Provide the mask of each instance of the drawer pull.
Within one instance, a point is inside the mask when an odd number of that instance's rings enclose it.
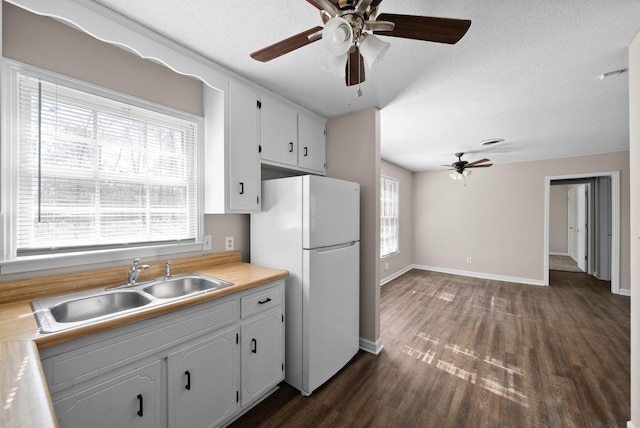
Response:
[[[257,353],[257,341],[254,337],[251,341],[251,352],[253,353]]]
[[[265,304],[271,301],[273,299],[269,298],[267,298],[264,300],[258,301],[258,304],[263,305],[261,304]]]
[[[293,142],[289,142],[289,151],[290,153],[293,152],[294,149]]]
[[[185,385],[185,389],[188,390],[192,389],[191,388],[191,375],[189,370],[185,371],[185,375],[187,376],[187,384]]]
[[[139,417],[143,417],[143,398],[142,394],[138,394],[137,397],[137,398],[139,401],[139,409],[137,413]]]

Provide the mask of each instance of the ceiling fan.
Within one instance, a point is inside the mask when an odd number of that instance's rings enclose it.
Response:
[[[338,77],[345,77],[347,86],[355,85],[365,81],[365,62],[369,69],[385,54],[390,45],[374,35],[380,35],[451,44],[455,44],[464,36],[471,24],[470,20],[384,13],[377,15],[378,7],[383,0],[305,0],[319,10],[325,27],[317,26],[252,53],[251,57],[262,62],[266,62],[316,41],[322,39],[328,54],[322,68]]]
[[[458,161],[453,163],[450,165],[444,165],[442,166],[451,167],[451,172],[449,175],[451,179],[458,180],[462,180],[472,172],[467,169],[470,168],[489,167],[494,164],[486,164],[486,162],[490,162],[490,160],[486,158],[478,160],[473,162],[464,161],[460,158],[465,154],[463,153],[456,153],[455,155],[458,159]]]

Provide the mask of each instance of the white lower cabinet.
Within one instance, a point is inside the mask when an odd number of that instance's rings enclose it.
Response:
[[[282,333],[283,325],[283,313],[280,307],[262,315],[255,316],[241,325],[242,347],[242,405],[245,406],[277,384],[282,380],[284,373],[284,357],[283,353],[284,337]]]
[[[169,426],[178,428],[187,427],[212,427],[227,419],[236,412],[238,405],[238,348],[237,344],[238,336],[237,327],[234,327],[204,340],[186,349],[169,355],[167,360],[168,374],[168,396]]]
[[[195,428],[215,427],[227,425],[244,410],[265,397],[270,390],[284,379],[284,279],[153,318],[41,350],[42,365],[49,388],[60,428],[114,427]]]
[[[87,427],[102,428],[125,427],[150,428],[161,426],[163,406],[161,404],[161,361],[156,361],[133,371],[80,391],[68,397],[53,402],[60,427]]]

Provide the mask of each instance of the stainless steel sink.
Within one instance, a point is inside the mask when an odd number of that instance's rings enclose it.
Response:
[[[188,295],[195,293],[214,290],[228,286],[233,284],[228,282],[208,277],[189,275],[164,280],[145,287],[142,290],[156,298],[163,299],[170,299]]]
[[[205,293],[233,285],[229,282],[195,273],[188,273],[165,279],[161,278],[147,282],[133,285],[128,284],[38,300],[30,302],[41,333],[51,333],[125,315],[152,307],[169,304],[174,301],[186,298],[199,293]]]
[[[50,308],[51,314],[56,321],[60,323],[72,323],[100,317],[140,307],[150,303],[151,299],[135,291],[117,291],[66,301],[58,304]]]

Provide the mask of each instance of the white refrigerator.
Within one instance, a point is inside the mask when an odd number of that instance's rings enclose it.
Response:
[[[303,395],[309,395],[346,365],[359,349],[359,213],[360,209],[359,184],[331,178],[307,175],[262,181],[262,212],[251,215],[251,263],[288,270],[290,275],[285,282],[285,381],[301,391]]]

